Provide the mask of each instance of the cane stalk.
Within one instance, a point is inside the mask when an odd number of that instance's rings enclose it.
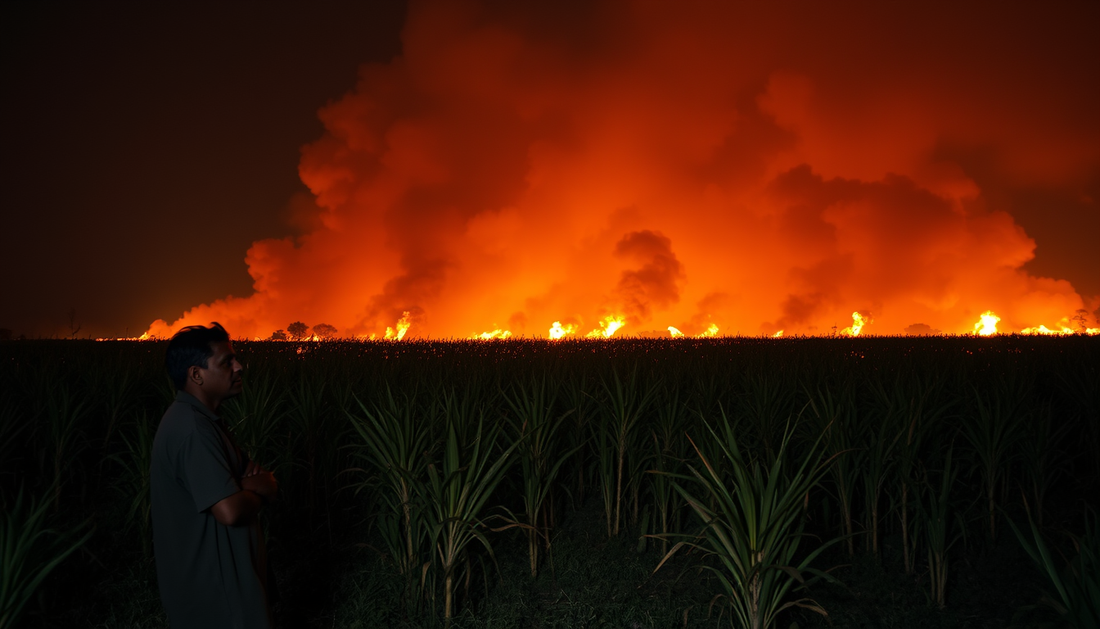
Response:
[[[694,548],[715,559],[719,565],[703,565],[717,577],[737,626],[766,629],[774,626],[779,613],[796,605],[827,616],[826,610],[810,598],[785,600],[795,583],[806,583],[804,573],[829,578],[825,573],[810,567],[815,558],[836,539],[801,555],[798,551],[803,538],[803,504],[808,493],[818,486],[833,461],[824,458],[820,439],[813,442],[800,460],[788,461],[792,430],[788,427],[778,441],[770,463],[746,457],[733,428],[723,415],[718,428],[705,421],[704,443],[689,438],[698,462],[687,466],[690,474],[672,474],[676,489],[702,522],[702,530],[696,535],[675,535],[680,539],[664,557],[655,572],[682,548]],[[727,473],[723,475],[716,464],[720,458]]]
[[[494,558],[492,546],[483,532],[489,499],[511,464],[513,454],[520,442],[514,442],[502,452],[497,452],[496,443],[502,428],[496,425],[485,431],[483,419],[479,419],[468,441],[461,441],[454,421],[448,421],[447,433],[442,460],[438,466],[434,463],[428,465],[425,486],[426,508],[436,559],[443,578],[444,610],[445,623],[449,626],[454,614],[454,590],[459,567],[468,561],[470,546],[475,542],[480,543],[490,557]]]

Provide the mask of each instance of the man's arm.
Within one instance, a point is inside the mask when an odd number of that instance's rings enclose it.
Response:
[[[277,494],[277,482],[271,473],[250,462],[246,475],[240,480],[241,490],[214,504],[211,508],[211,513],[219,523],[228,526],[240,526],[251,522],[256,516],[262,507],[265,501],[273,501]]]

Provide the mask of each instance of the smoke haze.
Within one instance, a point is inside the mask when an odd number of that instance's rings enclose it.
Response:
[[[1079,309],[1098,310],[1100,297],[1032,270],[1036,244],[1021,225],[1019,199],[1060,199],[1094,218],[1100,166],[1099,61],[1087,29],[1096,5],[1060,5],[1063,15],[1036,16],[1034,6],[850,4],[840,11],[829,4],[654,3],[625,1],[559,4],[436,2],[411,4],[402,36],[403,54],[389,63],[362,66],[356,88],[319,109],[325,134],[302,149],[299,173],[312,195],[293,198],[288,215],[297,235],[255,242],[245,255],[255,294],[196,306],[171,323],[157,320],[148,333],[165,337],[184,325],[220,321],[233,335],[266,337],[294,320],[335,325],[343,336],[378,335],[408,312],[413,323],[408,336],[461,337],[505,327],[514,335],[545,336],[553,321],[575,323],[582,335],[610,315],[624,317],[624,335],[676,327],[691,336],[716,323],[723,334],[823,334],[852,324],[853,310],[873,317],[864,334],[970,332],[984,310],[996,311],[1002,331],[1063,324]]]

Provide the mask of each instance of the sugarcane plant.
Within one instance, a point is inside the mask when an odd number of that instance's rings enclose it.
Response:
[[[651,438],[652,452],[650,459],[652,463],[649,477],[653,508],[653,520],[661,546],[662,555],[668,553],[668,534],[679,527],[678,509],[682,504],[674,487],[670,473],[678,473],[687,457],[685,450],[687,443],[684,436],[688,422],[688,413],[681,399],[681,388],[672,382],[666,382],[663,394],[655,405],[654,421],[650,425],[649,433]]]
[[[601,479],[609,537],[617,536],[621,529],[624,494],[630,487],[624,486],[641,481],[636,474],[631,474],[632,470],[642,468],[634,453],[644,452],[644,436],[637,428],[658,390],[656,386],[640,377],[635,367],[628,377],[621,377],[615,368],[602,382],[603,392],[603,420],[598,427],[599,435],[601,466]],[[628,468],[628,455],[632,458]]]
[[[425,569],[429,563],[429,532],[423,500],[428,465],[434,444],[430,423],[422,416],[414,395],[396,395],[388,386],[382,400],[369,406],[356,398],[359,413],[347,413],[359,441],[348,446],[352,452],[351,458],[361,465],[346,471],[361,474],[373,469],[374,474],[350,485],[357,493],[376,487],[384,509],[377,517],[377,526],[399,573],[405,580],[404,599],[410,604],[414,595],[424,592]]]
[[[1017,455],[1019,442],[1026,436],[1025,428],[1028,414],[1022,403],[1022,392],[1012,381],[1001,379],[991,394],[985,395],[974,389],[974,406],[972,412],[964,415],[960,431],[968,441],[977,460],[973,467],[980,478],[985,497],[990,542],[996,542],[996,519],[998,490],[1002,485]]]
[[[127,504],[126,515],[122,528],[124,533],[136,532],[141,541],[142,552],[146,559],[152,558],[151,505],[151,482],[150,473],[152,460],[153,442],[157,426],[144,410],[133,417],[130,422],[124,422],[120,430],[123,447],[109,456],[109,460],[117,464],[120,471],[112,487]]]
[[[959,472],[953,465],[953,445],[947,448],[941,467],[937,469],[923,468],[924,481],[920,508],[921,523],[925,534],[925,544],[927,549],[928,573],[932,600],[940,610],[946,606],[946,585],[948,581],[951,549],[961,540],[965,541],[966,527],[962,512],[954,503],[954,486]]]
[[[64,533],[49,526],[49,514],[50,500],[37,500],[26,496],[22,485],[13,500],[0,502],[2,514],[0,518],[0,628],[7,629],[17,626],[26,606],[48,575],[92,536],[93,531],[88,520]]]
[[[448,418],[447,433],[441,462],[428,464],[427,481],[424,485],[425,509],[434,552],[433,565],[442,577],[444,618],[448,626],[455,612],[454,595],[460,569],[465,565],[469,576],[468,562],[471,546],[478,542],[489,556],[493,557],[492,545],[486,536],[488,501],[512,462],[512,455],[521,442],[515,441],[500,452],[497,447],[501,426],[495,424],[486,430],[483,417],[479,417],[474,428],[459,426],[456,418]]]
[[[897,458],[895,452],[906,431],[905,421],[898,418],[904,417],[906,405],[899,392],[902,375],[897,374],[891,387],[880,378],[872,382],[870,406],[873,410],[867,420],[868,424],[862,432],[859,442],[863,455],[864,468],[861,477],[863,481],[863,519],[869,534],[868,546],[873,556],[878,559],[880,551],[880,524],[883,516],[880,511],[883,495],[892,479]]]
[[[834,462],[828,469],[829,483],[838,502],[843,522],[843,535],[847,542],[848,556],[854,555],[854,538],[855,534],[853,518],[855,491],[862,479],[863,460],[866,454],[864,450],[855,447],[856,435],[860,429],[850,384],[845,383],[835,395],[830,387],[808,392],[812,431],[821,435],[824,451]]]
[[[1079,629],[1094,629],[1100,626],[1100,521],[1094,511],[1086,508],[1084,516],[1084,533],[1080,535],[1066,534],[1074,548],[1074,553],[1068,558],[1055,556],[1055,551],[1044,539],[1039,527],[1028,511],[1029,535],[1025,534],[1010,518],[1008,521],[1021,545],[1047,579],[1054,592],[1044,592],[1043,601],[1051,607],[1063,618]]]
[[[753,458],[740,446],[735,430],[724,414],[717,428],[704,420],[704,441],[689,439],[697,457],[695,463],[687,465],[690,474],[673,474],[676,489],[703,524],[700,533],[672,536],[680,539],[663,558],[655,570],[659,569],[683,548],[696,548],[718,564],[702,566],[716,576],[724,591],[715,598],[725,600],[735,626],[757,629],[774,627],[779,612],[795,606],[811,610],[827,617],[827,611],[809,597],[788,600],[787,595],[795,585],[809,583],[805,575],[814,575],[812,580],[831,577],[810,565],[820,553],[837,540],[822,544],[800,557],[799,549],[804,539],[804,502],[809,492],[819,485],[833,461],[824,457],[820,438],[814,442],[795,460],[790,450],[793,431],[790,423],[778,439],[773,457]],[[719,458],[724,464],[726,475],[719,472]]]
[[[900,396],[900,409],[893,416],[898,423],[896,427],[903,436],[899,439],[894,478],[894,500],[901,530],[904,568],[906,574],[912,574],[915,570],[917,559],[916,552],[920,537],[920,521],[913,517],[918,495],[922,486],[921,473],[921,459],[926,453],[927,443],[952,406],[952,402],[940,400],[944,385],[940,377],[928,379],[911,379],[894,394]]]
[[[523,513],[520,517],[511,516],[511,525],[522,528],[527,540],[530,572],[532,579],[538,575],[541,548],[549,554],[551,545],[551,531],[554,518],[553,499],[558,477],[563,466],[581,446],[566,450],[561,446],[561,428],[572,411],[556,412],[553,407],[554,398],[546,377],[516,383],[510,392],[505,392],[503,396],[511,412],[509,419],[514,441],[519,444],[518,456],[522,475],[520,491],[523,501]]]

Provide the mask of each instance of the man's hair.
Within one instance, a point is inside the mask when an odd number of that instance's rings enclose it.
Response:
[[[168,374],[177,390],[184,390],[189,368],[193,366],[208,368],[208,360],[214,353],[212,343],[229,341],[229,336],[225,329],[217,322],[213,322],[210,327],[198,326],[188,326],[177,332],[170,340],[166,355],[166,367]]]

